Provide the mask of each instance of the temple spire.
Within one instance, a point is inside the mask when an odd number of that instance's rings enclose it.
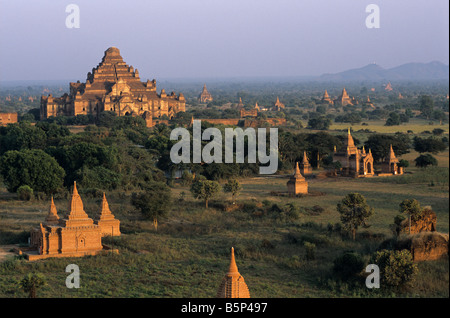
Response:
[[[230,264],[228,272],[228,275],[238,274],[239,275],[238,269],[235,260],[234,249],[232,246],[231,251],[231,257]]]
[[[217,297],[222,298],[250,298],[250,294],[248,288],[242,275],[238,271],[235,259],[234,252],[234,247],[231,250],[231,257],[229,269],[227,273],[223,279],[220,285],[217,293]]]
[[[84,210],[83,203],[76,186],[76,181],[74,181],[74,184],[73,191],[69,206],[69,218],[72,219],[76,218],[77,219],[83,219],[88,218],[88,216]]]
[[[302,159],[303,164],[308,164],[309,162],[307,156],[306,151],[304,151],[303,160]]]
[[[296,166],[294,176],[299,176],[300,175],[300,171],[299,167],[298,162],[296,162]]]
[[[112,214],[109,208],[109,205],[107,201],[105,193],[103,191],[103,195],[102,204],[100,216],[101,218],[107,216],[111,215]]]
[[[72,196],[79,195],[77,189],[76,185],[76,181],[74,181],[74,185],[73,192]]]
[[[393,159],[397,157],[396,156],[393,149],[392,145],[391,143],[388,157],[389,159]]]
[[[57,211],[56,207],[54,203],[53,196],[51,198],[51,204],[49,210],[49,212],[45,220],[48,225],[57,224],[59,220],[59,216],[57,215]]]

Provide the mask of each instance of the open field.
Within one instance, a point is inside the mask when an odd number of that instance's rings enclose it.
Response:
[[[50,259],[32,263],[9,256],[0,265],[0,297],[24,297],[14,284],[30,271],[42,273],[49,284],[39,291],[38,296],[46,297],[214,297],[221,280],[228,267],[231,246],[235,248],[237,265],[247,284],[253,297],[383,297],[400,296],[423,297],[449,297],[448,259],[419,263],[420,274],[412,288],[400,293],[386,290],[372,291],[365,288],[363,280],[355,285],[334,281],[331,270],[333,260],[345,250],[353,250],[362,254],[367,261],[383,239],[391,237],[389,227],[398,211],[398,205],[403,199],[414,197],[424,206],[430,204],[438,216],[437,231],[449,233],[449,210],[448,181],[443,183],[441,175],[448,175],[448,167],[439,167],[437,171],[409,168],[410,175],[380,178],[354,179],[346,178],[310,179],[310,191],[318,195],[295,198],[271,195],[272,191],[286,191],[287,176],[241,179],[243,188],[237,203],[247,203],[247,209],[224,212],[220,207],[231,199],[224,192],[211,201],[209,210],[203,209],[203,203],[192,198],[188,187],[177,185],[172,189],[176,204],[166,219],[162,220],[156,232],[151,221],[140,220],[129,203],[128,194],[112,193],[108,195],[111,209],[121,222],[122,236],[108,242],[120,250],[120,255],[108,255],[70,259]],[[49,202],[21,202],[3,188],[1,192],[0,224],[1,244],[26,243],[29,229],[44,220]],[[335,204],[346,194],[355,191],[362,193],[375,211],[370,228],[361,230],[356,243],[327,227],[340,221]],[[299,220],[280,220],[275,214],[260,214],[253,207],[262,205],[264,201],[282,206],[290,202],[305,208],[320,206],[324,211],[315,215],[302,213]],[[70,290],[65,287],[65,266],[72,263],[80,266],[82,289]],[[86,211],[92,218],[97,212],[99,200],[82,196]],[[313,242],[316,246],[316,260],[306,260],[303,242]],[[67,201],[55,200],[59,215],[67,210]],[[429,186],[423,175],[436,179],[435,186]]]
[[[354,131],[368,129],[375,132],[380,133],[394,133],[399,132],[406,133],[410,130],[415,134],[419,134],[425,131],[431,132],[434,128],[439,128],[444,129],[445,133],[449,133],[449,127],[448,123],[444,125],[439,125],[439,123],[435,122],[431,126],[430,122],[424,119],[420,119],[412,118],[409,123],[404,123],[400,125],[390,126],[385,126],[385,121],[380,120],[362,121],[368,124],[366,125],[360,124],[338,123],[334,123],[334,121],[330,127],[330,130],[347,130],[347,128],[351,126]],[[304,126],[305,124],[307,124],[305,121]]]
[[[434,155],[438,160],[439,166],[422,169],[414,167],[413,161],[419,154],[413,151],[400,157],[411,162],[405,174],[400,176],[363,178],[308,178],[311,195],[292,199],[279,193],[285,192],[289,171],[279,175],[240,179],[243,189],[238,198],[239,209],[226,212],[224,208],[231,205],[229,194],[221,193],[211,200],[209,209],[205,209],[203,202],[193,199],[187,186],[177,184],[171,189],[175,204],[167,217],[160,220],[157,232],[150,220],[143,220],[130,204],[130,192],[111,191],[107,195],[111,210],[121,222],[122,237],[105,240],[120,251],[120,255],[101,255],[93,257],[57,259],[29,262],[10,253],[12,247],[27,244],[30,229],[44,220],[49,206],[48,200],[24,202],[17,199],[16,194],[9,194],[4,187],[0,187],[0,297],[26,297],[16,284],[27,272],[38,272],[45,276],[47,283],[37,294],[41,297],[215,297],[219,285],[228,268],[231,247],[235,248],[237,265],[249,288],[252,297],[408,297],[449,297],[449,272],[448,257],[438,261],[420,262],[418,278],[409,289],[398,291],[384,289],[368,290],[362,280],[353,283],[336,281],[332,272],[333,260],[345,251],[352,250],[361,254],[366,262],[384,239],[392,237],[390,226],[399,211],[399,203],[404,199],[415,198],[424,206],[431,206],[437,215],[437,231],[449,233],[449,151]],[[358,230],[357,240],[353,241],[336,229],[340,219],[335,205],[349,192],[360,192],[376,212],[369,222],[370,228]],[[353,125],[354,135],[363,143],[370,133],[356,131],[363,128],[382,133],[413,130],[415,134],[438,127],[422,122],[413,122],[406,126],[385,127],[383,122],[369,122],[369,126]],[[65,267],[70,264],[79,264],[81,275],[81,289],[69,289],[65,287]],[[267,207],[275,206],[282,208],[291,202],[301,209],[300,218],[293,220],[281,218],[279,211],[271,212]],[[86,212],[93,218],[99,211],[100,198],[86,197],[79,188]],[[305,258],[305,241],[316,244],[315,260]],[[67,200],[54,200],[60,216],[67,212]],[[331,134],[340,134],[347,130],[348,124],[332,125]],[[448,132],[448,125],[439,127]]]

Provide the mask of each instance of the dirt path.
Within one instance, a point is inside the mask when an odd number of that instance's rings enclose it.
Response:
[[[10,251],[18,246],[14,245],[0,245],[0,262],[2,262],[6,260],[9,256],[15,255],[15,253]]]

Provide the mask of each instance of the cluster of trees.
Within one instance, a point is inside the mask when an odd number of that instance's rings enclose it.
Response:
[[[413,261],[412,254],[407,250],[390,250],[384,249],[378,251],[371,255],[369,263],[379,266],[381,283],[387,287],[402,287],[412,282],[419,271]],[[353,240],[355,240],[357,230],[361,227],[369,228],[367,221],[374,213],[373,208],[368,205],[364,196],[358,193],[348,193],[337,205],[337,210],[340,214],[343,228],[351,234]],[[366,265],[362,256],[356,252],[350,251],[346,251],[334,260],[333,272],[340,279],[347,282],[356,279],[362,272]],[[410,224],[412,219],[417,219],[420,215],[422,210],[418,201],[414,199],[406,199],[399,204],[402,215],[396,217],[396,224],[404,219],[403,215],[408,215]]]
[[[14,192],[21,186],[25,185],[30,187],[35,193],[40,192],[47,194],[63,193],[76,180],[84,189],[91,189],[110,190],[120,188],[125,190],[145,187],[147,183],[155,181],[165,181],[164,173],[156,167],[156,156],[142,146],[152,133],[145,127],[145,122],[141,118],[131,117],[117,117],[106,114],[107,118],[100,118],[98,126],[88,126],[84,132],[77,134],[73,134],[64,126],[47,122],[39,122],[34,126],[27,122],[22,122],[4,127],[0,127],[0,171],[5,185],[9,191]]]
[[[200,179],[196,180],[193,182],[190,190],[194,197],[195,198],[204,200],[206,209],[208,205],[209,200],[219,193],[222,188],[217,181],[212,181],[200,178]],[[223,187],[223,192],[231,193],[232,197],[233,205],[237,196],[240,192],[242,188],[239,182],[234,179],[230,179]]]

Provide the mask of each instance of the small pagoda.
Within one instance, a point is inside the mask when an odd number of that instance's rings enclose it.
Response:
[[[298,161],[296,164],[296,168],[294,174],[292,175],[287,183],[288,193],[291,196],[295,196],[299,194],[307,194],[308,192],[308,184],[306,180],[302,174],[301,173],[299,168]]]
[[[304,152],[302,161],[300,165],[300,171],[303,176],[309,175],[312,174],[312,168],[310,164],[305,150]]]
[[[324,94],[321,100],[322,103],[327,103],[332,105],[334,103],[332,99],[330,97],[326,89],[324,93]]]
[[[403,174],[403,167],[402,167],[398,165],[399,161],[399,160],[396,156],[392,146],[392,144],[391,143],[389,152],[387,156],[382,164],[382,173],[385,174],[391,174],[395,175],[399,174],[399,175]]]

